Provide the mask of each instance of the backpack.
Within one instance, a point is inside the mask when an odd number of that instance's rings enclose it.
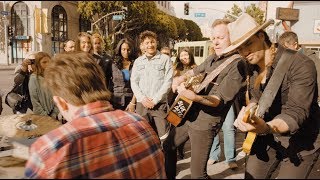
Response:
[[[32,110],[32,106],[29,94],[27,90],[28,88],[29,77],[26,75],[23,81],[19,84],[15,84],[11,91],[5,96],[5,102],[8,106],[14,110],[19,110],[23,107],[28,107]]]

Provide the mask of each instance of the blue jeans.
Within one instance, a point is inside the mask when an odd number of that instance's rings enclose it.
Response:
[[[226,160],[226,162],[232,162],[236,161],[236,156],[235,137],[235,128],[233,124],[235,119],[234,110],[232,105],[230,109],[228,112],[222,127],[224,142],[224,152]],[[211,149],[209,159],[219,161],[219,157],[221,153],[220,141],[219,140],[219,134],[217,134],[214,139]]]

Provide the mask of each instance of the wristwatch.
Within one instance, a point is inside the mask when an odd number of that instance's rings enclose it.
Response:
[[[268,134],[272,134],[272,130],[270,125],[267,123],[266,122],[267,128],[267,130],[265,132],[257,134],[260,136],[264,136]]]

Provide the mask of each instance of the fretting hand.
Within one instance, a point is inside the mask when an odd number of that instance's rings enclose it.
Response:
[[[177,88],[177,92],[180,94],[178,95],[181,95],[193,101],[195,101],[196,97],[196,95],[193,91],[186,89],[184,83],[180,84]]]

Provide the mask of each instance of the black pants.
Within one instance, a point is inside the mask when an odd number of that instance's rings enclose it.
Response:
[[[193,129],[186,124],[182,126],[173,128],[170,132],[168,138],[163,142],[163,147],[165,154],[165,162],[167,178],[170,179],[175,179],[176,175],[176,169],[177,157],[176,148],[181,144],[185,142],[190,138],[191,148],[191,160],[190,164],[191,176],[192,179],[204,179],[208,178],[207,171],[207,162],[209,158],[210,150],[212,145],[213,139],[220,129],[221,125],[215,126],[208,130],[197,130]]]
[[[256,155],[250,155],[247,159],[245,171],[245,179],[268,179],[272,178],[283,179],[307,179],[314,165],[317,161],[320,153],[320,149],[312,154],[301,157],[302,159],[300,166],[296,166],[287,158],[282,160],[276,158],[276,151],[272,148],[269,147],[267,153],[269,157],[267,159],[263,160],[258,159]],[[275,173],[278,172],[278,174]]]

